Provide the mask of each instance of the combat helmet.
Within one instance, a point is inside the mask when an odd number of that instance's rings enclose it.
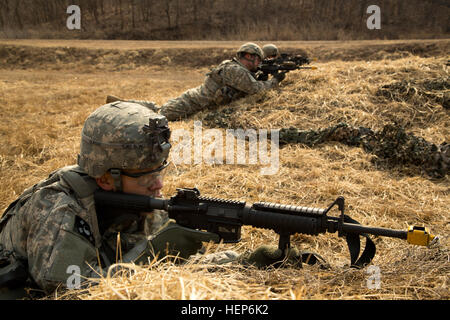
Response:
[[[103,105],[90,114],[84,124],[81,135],[80,152],[78,156],[78,164],[90,177],[100,177],[106,172],[114,170],[119,172],[124,169],[147,169],[167,163],[167,160],[171,146],[169,142],[170,132],[167,119],[140,104],[128,102],[119,101],[109,104]]]
[[[244,44],[238,49],[237,54],[243,53],[247,53],[259,56],[262,61],[264,57],[264,54],[262,50],[258,45],[254,43],[249,42]]]
[[[263,46],[262,50],[264,54],[264,58],[266,58],[270,56],[275,56],[275,57],[279,56],[279,51],[277,47],[273,44],[268,44]]]

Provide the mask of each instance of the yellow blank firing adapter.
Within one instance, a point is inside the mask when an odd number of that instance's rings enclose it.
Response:
[[[411,244],[418,245],[426,246],[430,246],[438,242],[439,238],[436,236],[432,235],[426,227],[409,226],[407,233],[407,242]]]

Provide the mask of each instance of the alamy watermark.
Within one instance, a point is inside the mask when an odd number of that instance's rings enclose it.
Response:
[[[68,5],[66,12],[69,15],[66,21],[66,25],[69,30],[81,30],[81,8],[77,5]],[[377,5],[369,5],[365,13],[370,14],[366,22],[366,25],[369,30],[381,29],[381,8]]]
[[[371,14],[368,18],[366,22],[367,28],[371,30],[376,29],[381,29],[381,10],[379,6],[375,5],[370,5],[367,9],[366,14]]]
[[[366,270],[366,273],[370,275],[367,279],[366,284],[367,288],[371,290],[378,289],[382,288],[381,287],[381,272],[379,267],[374,265],[370,265]]]
[[[367,267],[366,272],[369,276],[366,281],[366,287],[371,290],[376,290],[381,289],[381,271],[379,266],[371,265]],[[69,265],[66,270],[66,273],[69,275],[66,281],[66,287],[69,289],[81,289],[81,270],[79,266],[75,265]]]
[[[75,265],[69,265],[66,270],[66,273],[69,274],[69,275],[66,281],[66,287],[69,289],[80,289],[81,285],[81,270],[79,266]]]
[[[77,5],[71,5],[67,7],[66,13],[71,15],[67,18],[66,23],[66,25],[69,30],[80,30],[81,28],[81,11],[79,6]]]
[[[246,129],[227,129],[224,135],[222,130],[216,129],[203,129],[201,121],[194,121],[194,125],[193,136],[190,131],[183,129],[174,129],[171,136],[174,146],[171,151],[171,160],[175,165],[180,164],[199,164],[203,162],[207,164],[223,164],[262,165],[266,167],[260,168],[260,175],[272,175],[277,173],[279,169],[279,130],[270,130],[270,137],[267,129]],[[270,139],[270,153],[268,147]]]

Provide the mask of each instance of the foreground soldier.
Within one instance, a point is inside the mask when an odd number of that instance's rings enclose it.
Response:
[[[248,94],[254,94],[258,92],[276,87],[285,77],[284,73],[277,74],[269,80],[261,81],[257,81],[253,72],[257,71],[258,66],[262,61],[264,57],[264,53],[259,46],[253,43],[246,43],[239,48],[236,57],[230,60],[225,60],[218,66],[207,73],[204,83],[196,88],[190,89],[185,92],[179,97],[168,101],[159,109],[160,114],[164,115],[168,120],[173,121],[185,118],[199,111],[219,105],[222,105],[243,97]],[[131,100],[126,101],[145,103],[156,109],[156,105],[152,102]],[[108,96],[106,102],[109,103],[121,99],[113,96]]]
[[[197,252],[202,246],[202,242],[217,241],[218,235],[185,228],[170,221],[166,212],[158,211],[136,214],[103,210],[95,206],[93,194],[98,187],[106,191],[128,193],[159,197],[163,186],[163,175],[171,146],[169,142],[170,132],[166,118],[139,104],[119,101],[99,107],[87,118],[82,131],[81,150],[78,156],[78,165],[65,167],[54,172],[46,179],[28,189],[7,208],[0,221],[0,290],[0,299],[4,290],[7,298],[16,298],[14,289],[18,287],[18,293],[23,294],[23,287],[35,286],[50,294],[59,284],[70,287],[69,281],[74,270],[78,270],[82,277],[97,277],[117,260],[117,248],[120,248],[124,262],[147,263],[157,255],[160,259],[167,254],[186,259]],[[239,260],[243,262],[263,266],[277,261],[281,254],[275,247],[263,247]],[[221,257],[211,258],[212,262],[221,263],[237,259],[237,254],[226,252]],[[289,256],[300,257],[298,251],[293,250]]]
[[[81,150],[78,160],[78,165],[63,168],[52,173],[49,178],[26,190],[17,201],[8,208],[1,221],[0,243],[3,259],[9,259],[11,263],[21,263],[34,283],[48,293],[54,290],[59,283],[66,284],[71,268],[78,268],[82,276],[95,277],[97,273],[91,268],[106,267],[115,262],[116,242],[120,239],[121,250],[125,254],[147,235],[154,235],[141,250],[126,258],[130,261],[144,261],[158,253],[163,256],[167,241],[171,244],[169,253],[176,254],[186,258],[201,248],[202,242],[217,239],[216,235],[183,228],[174,224],[168,224],[167,215],[163,212],[155,212],[138,215],[124,215],[119,212],[105,212],[96,209],[93,199],[93,192],[98,188],[113,192],[132,193],[158,197],[163,186],[162,175],[167,165],[167,159],[171,145],[169,141],[170,132],[165,118],[138,104],[121,102],[102,106],[89,116],[85,123],[82,133]],[[116,238],[119,231],[121,238]]]

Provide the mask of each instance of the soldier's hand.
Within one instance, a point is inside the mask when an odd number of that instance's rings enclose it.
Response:
[[[262,268],[272,266],[279,266],[283,261],[286,257],[282,254],[284,253],[277,247],[264,245],[259,247],[252,252],[245,258],[243,260],[244,263],[253,265],[258,268]],[[289,248],[287,256],[287,260],[295,265],[299,265],[299,259],[301,259],[301,255],[297,248]]]
[[[267,81],[268,79],[268,74],[264,73],[262,73],[258,75],[257,78],[258,81]]]
[[[214,233],[200,231],[183,227],[175,223],[169,223],[168,226],[164,227],[153,236],[149,242],[152,246],[155,254],[159,254],[159,259],[167,255],[176,256],[186,259],[190,256],[196,254],[198,250],[202,247],[202,242],[208,242],[210,241],[219,242],[219,236]]]
[[[256,249],[248,255],[240,259],[245,264],[250,264],[255,266],[258,268],[263,268],[271,266],[278,267],[290,266],[293,267],[301,267],[302,263],[313,264],[319,263],[323,267],[327,267],[325,260],[320,256],[314,253],[308,252],[301,252],[296,248],[289,248],[285,255],[278,247],[263,245]]]
[[[280,82],[284,80],[286,76],[286,73],[284,72],[279,72],[273,75],[273,77],[279,81],[277,82]]]

